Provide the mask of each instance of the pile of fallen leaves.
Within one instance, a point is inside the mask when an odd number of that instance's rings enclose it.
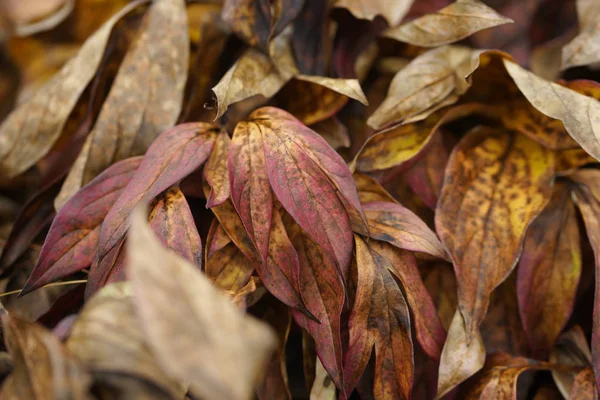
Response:
[[[0,350],[0,399],[349,399],[596,399],[600,383],[600,186],[600,0],[226,0],[222,1],[146,0],[3,0],[0,4],[0,290],[3,341]]]

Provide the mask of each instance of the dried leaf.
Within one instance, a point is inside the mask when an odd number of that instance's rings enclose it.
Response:
[[[249,116],[249,121],[239,123],[236,132],[245,130],[244,126],[262,136],[265,165],[269,183],[273,192],[285,209],[294,219],[325,251],[334,256],[341,275],[345,277],[345,272],[350,262],[352,244],[351,239],[352,235],[348,215],[357,215],[359,220],[366,221],[358,197],[350,171],[339,155],[317,134],[287,113],[278,109],[265,107],[255,111]],[[230,168],[230,177],[234,169]]]
[[[570,176],[570,179],[576,183],[573,193],[573,197],[581,213],[586,229],[589,241],[594,252],[596,265],[596,271],[595,290],[593,314],[591,346],[592,350],[592,364],[596,377],[596,386],[600,390],[600,355],[598,352],[600,349],[600,317],[598,317],[600,310],[600,280],[598,276],[598,270],[600,267],[600,190],[598,170],[586,169],[588,170],[581,170]]]
[[[587,367],[591,366],[592,361],[592,357],[587,340],[583,331],[580,326],[576,325],[560,336],[556,344],[549,357],[550,362],[567,366],[576,366]],[[577,371],[552,371],[553,379],[563,396],[567,399],[572,390],[577,375]]]
[[[181,110],[187,72],[189,52],[189,40],[187,34],[187,18],[184,0],[159,0],[154,2],[144,17],[137,38],[125,57],[92,131],[88,136],[85,144],[68,176],[59,197],[66,199],[73,195],[77,189],[84,185],[113,163],[128,157],[144,154],[150,145],[160,133],[174,125]]]
[[[374,347],[375,351],[374,393],[378,398],[395,399],[409,399],[413,382],[413,358],[412,341],[410,333],[410,316],[404,296],[388,270],[389,261],[370,249],[368,244],[356,234],[355,237],[358,277],[355,302],[349,318],[349,345],[344,364],[344,373],[346,377],[346,393],[350,393],[358,381],[368,362]]]
[[[390,26],[396,26],[408,12],[414,0],[400,0],[390,3],[385,0],[337,0],[335,3],[335,7],[344,8],[351,12],[356,18],[371,20],[378,16],[382,16]]]
[[[253,266],[250,262],[231,240],[221,225],[214,219],[207,240],[207,246],[205,266],[205,273],[215,286],[223,290],[235,293],[242,289],[249,281],[254,270]]]
[[[71,112],[80,96],[94,76],[102,58],[108,40],[113,27],[122,17],[145,1],[139,0],[131,3],[110,19],[92,36],[84,44],[77,55],[72,59],[49,81],[41,88],[26,102],[22,104],[10,114],[0,127],[0,174],[7,177],[13,177],[25,171],[43,157],[48,152],[59,137]]]
[[[551,199],[544,210],[532,223],[527,231],[523,252],[518,269],[518,294],[521,317],[531,347],[536,358],[543,359],[549,352],[572,313],[578,284],[581,273],[581,256],[579,227],[574,205],[571,200],[569,188],[559,183],[555,188]]]
[[[563,47],[562,52],[562,60],[561,69],[564,70],[572,67],[592,64],[600,62],[600,58],[598,54],[600,51],[600,5],[593,0],[577,0],[577,11],[579,22],[579,35]]]
[[[351,143],[347,128],[339,119],[334,116],[319,122],[311,126],[311,128],[322,136],[332,148],[337,150],[341,148],[346,148],[350,147]]]
[[[457,277],[459,308],[462,318],[454,317],[458,320],[448,331],[448,340],[458,340],[465,335],[468,343],[474,341],[473,336],[479,336],[478,329],[487,311],[491,292],[509,275],[518,260],[527,227],[542,210],[551,196],[554,160],[551,152],[525,136],[480,127],[467,134],[455,148],[450,157],[436,214],[436,229],[452,258]],[[462,378],[453,373],[452,382],[445,381],[441,373],[439,386],[448,389]],[[444,359],[442,354],[442,368],[455,369],[443,362],[457,363],[461,359],[457,357]],[[463,371],[463,380],[478,370]],[[482,358],[478,356],[472,366],[480,366]]]
[[[91,265],[97,248],[100,226],[104,220],[109,210],[120,195],[141,163],[141,157],[133,157],[113,165],[93,180],[67,202],[54,219],[44,243],[39,259],[22,291],[23,295],[49,283],[56,281]]]
[[[194,219],[188,204],[182,192],[177,186],[173,186],[158,196],[152,209],[149,216],[149,222],[152,229],[157,235],[164,246],[173,251],[199,268],[202,264],[202,245],[200,236],[195,224]]]
[[[562,121],[567,131],[580,146],[596,159],[600,159],[600,102],[597,100],[560,85],[546,81],[505,58],[504,64],[508,72],[530,103],[543,114]]]
[[[132,291],[129,282],[118,282],[104,287],[87,302],[73,325],[67,344],[68,349],[88,368],[95,373],[107,373],[123,376],[132,376],[149,381],[174,397],[182,391],[180,385],[163,371],[158,365],[146,340],[146,333],[136,315]]]
[[[299,287],[304,296],[307,308],[317,320],[310,319],[306,315],[293,310],[294,321],[301,327],[315,340],[316,353],[334,384],[343,391],[344,387],[342,350],[341,315],[345,297],[345,286],[338,272],[331,254],[327,252],[313,240],[309,236],[304,230],[294,223],[286,223],[293,244],[298,253],[300,265],[299,274]]]
[[[512,19],[504,17],[478,0],[457,0],[448,6],[432,14],[428,14],[392,29],[386,31],[383,35],[400,41],[423,47],[435,47],[458,41],[467,37],[478,31],[500,25],[512,23]]]
[[[213,148],[204,168],[203,174],[204,178],[211,188],[210,194],[208,195],[206,207],[211,208],[221,204],[229,198],[230,194],[230,183],[228,177],[228,166],[227,168],[228,153],[231,141],[226,131],[221,131],[217,137]]]
[[[167,373],[190,384],[190,389],[194,396],[210,398],[249,399],[252,395],[252,387],[261,367],[266,361],[276,342],[274,333],[264,325],[245,315],[226,299],[193,265],[163,248],[146,223],[142,209],[138,209],[134,215],[134,221],[128,242],[128,264],[136,310],[146,332],[149,344],[159,363]],[[166,275],[172,279],[163,279]]]
[[[315,379],[312,386],[310,393],[310,400],[336,400],[336,389],[331,378],[329,376],[327,370],[323,366],[319,359],[316,363]]]
[[[387,97],[369,118],[367,122],[373,129],[380,129],[399,122],[413,122],[425,118],[441,107],[453,104],[457,101],[459,96],[466,92],[470,85],[466,78],[479,66],[479,55],[483,52],[459,46],[444,46],[429,51],[416,58],[404,68],[395,75],[388,90]]]
[[[578,399],[587,400],[594,400],[598,398],[598,393],[596,390],[594,373],[592,368],[586,368],[576,375],[571,391],[568,398],[574,400]]]
[[[15,365],[12,374],[12,387],[8,390],[3,387],[2,393],[3,397],[19,399],[62,399],[85,400],[92,399],[89,390],[92,382],[91,378],[79,363],[67,350],[57,337],[40,325],[23,320],[17,317],[4,314],[2,318],[6,345]]]
[[[447,259],[446,251],[444,247],[437,237],[418,216],[408,209],[396,203],[388,202],[370,202],[362,205],[369,224],[369,230],[368,232],[356,224],[352,225],[355,231],[366,236],[367,235],[374,239],[387,242],[399,248],[414,251],[426,253],[443,259]]]
[[[203,164],[211,152],[219,128],[213,125],[204,123],[190,123],[179,125],[166,131],[155,140],[148,150],[135,174],[106,216],[101,228],[97,253],[91,268],[86,293],[91,294],[104,284],[110,273],[129,225],[129,214],[139,204],[148,204],[153,198],[191,173]]]

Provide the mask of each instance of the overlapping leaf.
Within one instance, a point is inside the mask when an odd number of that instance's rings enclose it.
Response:
[[[562,60],[561,69],[565,69],[576,66],[593,64],[600,61],[598,54],[600,50],[599,44],[600,40],[600,5],[596,2],[592,0],[577,0],[577,12],[579,20],[580,30],[580,34],[563,47],[562,52]]]

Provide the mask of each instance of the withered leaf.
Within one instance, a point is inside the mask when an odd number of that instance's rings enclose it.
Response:
[[[414,159],[427,149],[435,134],[442,125],[480,111],[483,107],[478,104],[473,103],[456,106],[445,110],[439,111],[418,122],[395,126],[375,134],[367,140],[353,161],[353,165],[358,171],[368,172],[409,165],[410,161]]]
[[[324,367],[320,360],[316,360],[315,378],[311,388],[310,395],[310,400],[336,400],[336,389],[334,384],[327,371]]]
[[[78,54],[72,59],[53,77],[26,102],[22,104],[11,113],[0,127],[0,174],[6,177],[13,177],[25,171],[46,154],[60,136],[68,118],[78,99],[94,76],[103,56],[104,50],[113,27],[122,17],[145,1],[139,0],[131,3],[110,19],[93,35],[86,42],[81,48]]]
[[[134,157],[116,163],[94,179],[67,202],[54,219],[44,243],[39,259],[21,293],[24,294],[90,266],[94,258],[94,254],[97,248],[101,225],[107,213],[128,183],[140,164],[142,157]]]
[[[483,52],[460,46],[444,46],[429,51],[417,57],[395,75],[389,87],[387,97],[369,118],[367,122],[373,129],[380,129],[399,122],[413,122],[425,118],[440,108],[455,103],[461,94],[465,93],[471,84],[466,78],[479,66],[479,55]]]
[[[533,221],[527,231],[522,255],[519,263],[517,285],[520,313],[533,354],[542,359],[547,355],[570,316],[574,306],[576,293],[581,273],[581,253],[579,228],[574,205],[570,197],[570,190],[565,184],[557,184],[554,189],[552,198],[540,215]]]
[[[562,60],[561,69],[566,69],[572,67],[592,64],[600,62],[600,58],[598,54],[600,50],[600,4],[593,0],[577,0],[577,11],[579,22],[579,35],[563,47],[562,52]]]
[[[371,20],[378,16],[382,16],[390,26],[396,26],[408,12],[414,0],[399,0],[391,2],[384,0],[337,0],[335,3],[335,7],[345,8],[349,11],[357,18]]]
[[[187,72],[189,52],[189,43],[185,5],[184,0],[159,0],[153,2],[144,18],[135,41],[123,60],[107,98],[79,156],[68,176],[61,192],[61,198],[67,198],[109,166],[115,162],[128,157],[144,154],[152,142],[160,133],[174,125],[181,110]]]
[[[598,393],[596,389],[594,373],[592,368],[586,368],[579,372],[576,376],[568,398],[572,400],[580,399],[585,400],[596,400],[598,397]]]
[[[106,286],[96,293],[85,305],[74,324],[67,342],[68,349],[88,368],[95,373],[99,372],[127,376],[133,376],[144,379],[158,386],[175,397],[183,391],[180,385],[159,367],[146,341],[146,333],[137,317],[133,300],[133,295],[129,282],[118,282]]]
[[[593,314],[591,346],[592,352],[592,364],[596,377],[596,386],[600,389],[600,318],[598,318],[600,311],[600,280],[598,277],[598,271],[600,267],[600,180],[599,170],[583,169],[571,175],[570,179],[576,183],[573,193],[574,199],[582,215],[589,241],[594,252],[596,267],[595,292]]]
[[[504,64],[508,72],[518,87],[527,99],[537,110],[550,117],[562,121],[567,131],[580,146],[596,159],[600,159],[600,101],[555,83],[549,82],[524,69],[515,63],[505,59]]]
[[[431,231],[423,221],[410,210],[396,203],[388,202],[370,202],[362,205],[369,225],[368,232],[358,224],[353,224],[353,229],[357,232],[364,235],[378,240],[387,242],[399,248],[414,251],[426,253],[443,259],[447,259],[446,250],[433,231]]]
[[[213,148],[204,168],[203,175],[211,190],[207,198],[206,208],[210,208],[219,205],[226,201],[230,195],[230,185],[228,177],[228,168],[227,164],[229,147],[231,141],[227,132],[223,131],[218,134]]]
[[[270,324],[278,335],[278,345],[276,351],[274,352],[268,365],[265,369],[264,380],[257,386],[257,397],[261,400],[281,399],[282,400],[291,400],[291,395],[288,386],[288,378],[286,364],[286,357],[285,350],[291,326],[291,314],[284,304],[271,297],[270,301],[265,310],[259,317],[264,321]]]
[[[207,245],[205,267],[204,271],[206,275],[212,282],[217,287],[223,290],[235,293],[242,289],[249,281],[254,269],[252,264],[237,247],[232,241],[218,221],[214,220],[209,232],[207,240]]]
[[[352,235],[348,214],[355,216],[359,221],[366,221],[358,197],[350,171],[340,156],[316,133],[289,114],[276,108],[266,107],[254,111],[247,122],[240,122],[235,131],[253,130],[262,139],[266,172],[271,189],[284,208],[294,219],[324,250],[333,255],[342,277],[350,262],[352,243],[351,239]],[[230,178],[233,179],[232,174],[236,169],[230,168]]]
[[[92,381],[89,375],[52,332],[35,323],[28,322],[17,317],[4,314],[2,318],[6,345],[13,360],[12,385],[8,390],[3,386],[2,397],[21,399],[65,399],[84,400],[93,399],[89,391]]]
[[[211,124],[203,123],[189,123],[179,125],[162,133],[153,143],[148,150],[135,174],[106,216],[101,228],[97,253],[91,267],[86,293],[90,294],[103,285],[111,271],[113,260],[117,255],[129,225],[129,215],[138,204],[146,205],[156,196],[181,180],[202,165],[211,152],[219,128]]]
[[[478,0],[457,0],[448,6],[432,14],[428,14],[382,33],[385,36],[417,46],[426,47],[435,47],[458,41],[467,37],[478,31],[507,23],[513,23],[512,19],[504,17]]]
[[[341,98],[345,103],[346,99],[339,97],[339,94],[355,99],[366,105],[367,101],[358,81],[354,79],[340,79],[300,74],[293,56],[288,36],[283,34],[272,42],[271,46],[270,57],[255,49],[248,49],[227,72],[213,89],[217,99],[217,114],[215,118],[220,118],[231,104],[258,95],[268,98],[274,95],[289,81],[293,78],[306,82],[322,86],[321,91],[329,94],[329,98],[333,98],[339,103]],[[319,121],[312,118],[305,123],[313,123]],[[313,113],[320,112],[311,108]]]
[[[350,393],[357,383],[367,364],[374,347],[375,351],[374,392],[376,397],[390,399],[409,399],[413,382],[413,351],[410,330],[410,315],[404,296],[388,269],[389,261],[370,249],[368,244],[359,236],[355,234],[356,254],[356,263],[358,274],[355,302],[349,318],[349,346],[344,363],[344,371],[346,378],[346,393]]]
[[[311,126],[311,128],[322,136],[332,148],[337,150],[341,148],[346,148],[350,147],[351,143],[347,128],[339,119],[334,116],[321,121]]]
[[[139,207],[133,215],[133,225],[128,238],[128,269],[134,293],[134,301],[137,313],[142,322],[152,351],[167,373],[189,384],[191,392],[196,396],[208,398],[251,399],[253,385],[259,373],[259,369],[267,360],[276,342],[275,335],[267,326],[247,316],[227,300],[193,265],[163,247],[146,223],[143,210]]]
[[[300,264],[299,275],[299,287],[304,296],[307,309],[316,317],[317,321],[310,319],[304,314],[297,311],[292,311],[296,323],[310,334],[315,341],[315,348],[318,356],[333,382],[340,390],[344,390],[341,325],[341,315],[345,297],[345,286],[337,270],[332,256],[307,235],[307,233],[295,223],[287,223],[290,238],[298,254]]]
[[[461,393],[462,398],[470,400],[481,399],[504,399],[517,400],[517,380],[522,373],[528,370],[540,370],[553,368],[550,364],[539,362],[522,357],[513,357],[504,353],[495,353],[490,356],[486,362],[483,370],[475,376],[468,386],[465,391]]]
[[[487,311],[491,292],[509,275],[518,260],[527,227],[542,210],[551,196],[554,161],[552,152],[523,135],[480,127],[467,134],[455,148],[449,160],[435,218],[437,232],[450,253],[457,277],[459,306],[462,318],[457,317],[456,332],[451,327],[448,333],[449,338],[466,335],[467,341],[472,342]],[[459,358],[447,358],[450,363],[459,362]],[[439,385],[445,387],[448,383],[440,379]],[[444,356],[441,368],[453,368],[444,364]],[[460,379],[454,375],[455,385]]]
[[[592,362],[592,357],[585,334],[579,325],[575,325],[574,327],[560,335],[555,346],[552,350],[549,359],[550,362],[567,366],[572,366],[589,367]],[[569,398],[569,393],[571,393],[577,375],[577,371],[557,371],[552,371],[553,379],[564,398]],[[592,382],[594,389],[597,386]],[[594,382],[593,376],[591,381]]]

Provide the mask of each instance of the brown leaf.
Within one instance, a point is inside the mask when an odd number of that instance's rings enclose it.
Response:
[[[204,178],[211,188],[210,194],[208,195],[206,207],[211,208],[221,204],[229,198],[230,194],[230,186],[227,163],[228,157],[228,153],[231,141],[227,132],[223,131],[218,134],[213,148],[204,168],[203,174]]]
[[[288,379],[286,367],[286,362],[285,349],[287,342],[291,325],[291,315],[288,308],[283,304],[271,297],[271,299],[264,313],[259,314],[260,319],[270,324],[278,335],[278,345],[276,350],[272,356],[270,362],[266,368],[264,380],[257,386],[257,397],[261,400],[281,399],[282,400],[291,400],[291,395],[288,386]]]
[[[558,336],[567,322],[573,310],[577,288],[581,272],[581,255],[579,227],[574,205],[570,197],[570,189],[563,184],[556,184],[550,201],[544,210],[532,223],[528,229],[518,269],[518,292],[520,313],[530,345],[536,358],[543,359],[553,346]]]
[[[226,299],[193,265],[163,248],[146,223],[143,210],[139,209],[134,213],[133,225],[128,242],[128,264],[137,313],[145,329],[151,349],[162,367],[171,375],[190,384],[190,390],[195,396],[212,398],[249,399],[252,395],[252,386],[275,344],[274,333],[264,325],[245,315]]]
[[[373,178],[365,174],[356,171],[353,175],[361,204],[364,204],[372,202],[393,202],[397,201],[391,196],[379,182]]]
[[[373,129],[380,129],[399,122],[414,122],[425,118],[442,107],[455,103],[462,94],[471,86],[466,78],[479,66],[479,56],[483,51],[471,49],[459,46],[445,46],[429,51],[416,58],[404,68],[395,75],[388,90],[387,97],[369,118],[368,123]]]
[[[600,319],[598,316],[600,312],[600,280],[598,276],[598,271],[600,267],[600,184],[598,170],[586,169],[575,172],[569,178],[576,183],[573,193],[573,197],[581,213],[585,225],[588,238],[594,252],[596,268],[595,290],[592,329],[592,340],[591,344],[592,352],[592,364],[596,377],[596,386],[600,389],[600,345]]]
[[[63,399],[84,400],[93,399],[89,392],[92,381],[89,375],[53,333],[37,324],[28,322],[17,317],[4,314],[2,318],[6,345],[13,360],[12,385],[9,390],[3,387],[2,398],[29,399]]]
[[[144,154],[155,138],[166,129],[174,125],[181,110],[187,72],[189,52],[189,41],[187,33],[187,19],[184,0],[159,0],[154,2],[145,15],[135,41],[125,57],[93,128],[64,184],[59,197],[66,200],[80,188],[113,163],[128,157]]]
[[[403,294],[386,266],[390,262],[370,249],[368,244],[355,234],[356,252],[356,261],[358,272],[358,277],[355,302],[349,318],[349,348],[345,357],[344,370],[346,378],[346,393],[350,393],[357,383],[367,364],[375,347],[374,393],[378,398],[395,399],[409,399],[413,382],[413,352],[410,331],[410,315]]]
[[[378,16],[382,16],[390,26],[396,26],[408,12],[414,0],[400,0],[390,3],[385,0],[337,0],[335,3],[335,7],[344,8],[351,12],[356,18],[371,20]]]
[[[243,288],[249,281],[254,269],[252,263],[244,255],[232,241],[218,221],[214,220],[208,235],[205,267],[204,271],[206,275],[216,287],[226,291],[237,292]]]
[[[350,147],[351,143],[347,128],[337,117],[333,116],[317,123],[311,126],[311,128],[322,136],[332,148],[337,149]]]
[[[597,100],[555,83],[548,82],[505,58],[504,65],[516,84],[531,104],[542,113],[552,118],[562,121],[567,131],[580,146],[596,159],[600,159],[600,102]]]
[[[512,19],[504,17],[478,0],[458,0],[433,14],[426,15],[384,32],[383,36],[388,37],[417,46],[426,47],[435,47],[458,41],[467,37],[478,31],[500,25],[512,23]]]
[[[573,67],[592,64],[600,62],[600,58],[598,54],[600,51],[600,4],[592,0],[577,0],[577,11],[579,22],[579,35],[569,42],[562,50],[562,63],[561,68],[562,70]]]
[[[451,265],[447,263],[435,263],[425,270],[425,274],[423,278],[424,284],[434,303],[439,317],[442,323],[444,330],[448,330],[453,318],[457,305],[457,297],[456,278]]]
[[[334,384],[343,392],[345,383],[343,373],[341,315],[345,298],[345,283],[340,276],[331,253],[327,253],[322,246],[320,246],[298,225],[290,221],[285,224],[288,228],[291,240],[298,253],[300,266],[299,273],[299,287],[305,301],[306,307],[316,320],[308,318],[305,314],[296,311],[292,313],[297,324],[307,332],[315,341],[316,353]]]
[[[377,170],[383,170],[395,167],[407,167],[429,147],[436,133],[442,125],[483,110],[483,106],[475,103],[461,105],[437,112],[420,121],[414,123],[398,125],[377,133],[367,140],[351,164],[359,171],[369,172]]]
[[[554,161],[552,153],[524,135],[508,133],[481,127],[468,133],[455,148],[450,157],[436,214],[436,229],[442,241],[448,249],[454,263],[458,286],[459,309],[464,321],[460,318],[456,325],[460,329],[455,332],[450,327],[449,338],[466,334],[467,340],[474,335],[478,335],[478,329],[487,311],[491,291],[505,280],[518,260],[527,227],[541,211],[551,196]],[[440,379],[440,385],[446,387],[447,383]]]
[[[551,353],[549,358],[550,362],[567,366],[576,366],[589,367],[592,362],[592,357],[588,343],[584,333],[580,326],[576,325],[561,335]],[[556,385],[565,398],[569,398],[569,394],[572,390],[577,375],[577,371],[552,371],[553,378]]]
[[[73,325],[67,344],[68,349],[88,368],[94,373],[112,374],[123,376],[132,376],[149,381],[174,397],[182,392],[181,385],[167,375],[158,365],[150,348],[146,341],[147,334],[137,317],[130,282],[118,282],[106,286],[99,291],[87,302]]]
[[[0,160],[0,174],[7,177],[13,177],[25,171],[46,154],[59,137],[71,112],[80,96],[94,76],[102,58],[108,40],[113,27],[122,17],[145,1],[140,0],[131,3],[110,19],[92,36],[84,44],[77,55],[72,59],[50,80],[41,88],[26,102],[22,104],[10,114],[0,127]]]
[[[200,123],[189,123],[179,125],[163,133],[153,143],[144,157],[140,166],[105,218],[101,228],[97,253],[91,268],[86,293],[91,294],[105,283],[117,258],[129,225],[129,215],[138,204],[147,204],[162,192],[180,181],[203,164],[210,154],[216,137],[220,129],[212,124]]]
[[[568,398],[572,400],[578,400],[576,399],[587,400],[593,400],[598,399],[598,393],[596,390],[594,373],[592,368],[587,368],[578,373],[574,380],[573,385]]]
[[[373,202],[362,205],[369,224],[369,230],[368,232],[362,228],[357,224],[353,224],[353,229],[357,232],[364,235],[378,240],[387,242],[399,248],[414,251],[426,253],[443,259],[447,259],[446,250],[433,231],[416,215],[408,209],[396,203],[388,202]]]

